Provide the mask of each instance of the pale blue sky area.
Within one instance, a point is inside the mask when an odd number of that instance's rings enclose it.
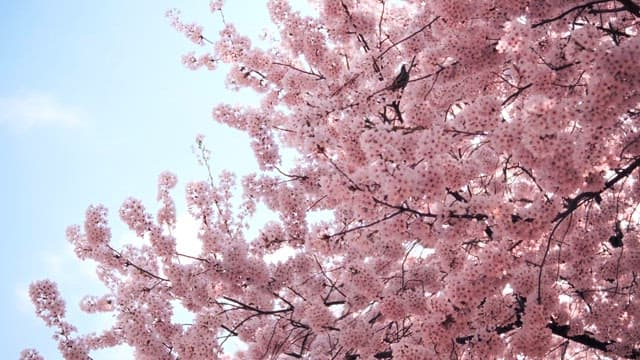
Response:
[[[0,177],[0,226],[3,230],[2,245],[0,315],[2,326],[0,359],[16,359],[24,347],[37,347],[47,359],[59,359],[49,330],[33,313],[33,306],[25,299],[27,285],[33,280],[49,277],[59,282],[72,320],[83,318],[80,327],[90,328],[94,320],[79,314],[77,302],[82,294],[101,291],[92,280],[91,268],[76,260],[64,236],[65,227],[82,222],[87,205],[101,203],[109,208],[115,238],[124,232],[116,213],[121,203],[129,195],[139,197],[155,212],[156,178],[161,171],[170,170],[178,174],[180,182],[174,194],[179,207],[184,207],[184,186],[188,180],[205,179],[205,172],[197,163],[191,149],[195,134],[203,132],[214,155],[214,170],[227,169],[243,172],[250,171],[254,165],[246,139],[213,123],[210,113],[214,103],[238,101],[238,95],[225,93],[223,72],[189,71],[181,65],[180,56],[196,47],[171,27],[164,14],[168,8],[181,8],[185,22],[196,21],[203,23],[207,37],[215,37],[222,21],[219,14],[210,14],[207,0],[67,1],[4,1],[0,15],[0,167],[4,175]],[[268,20],[263,0],[231,1],[225,12],[226,20],[237,23],[241,31],[257,35]],[[254,98],[242,97],[243,102],[255,102]]]

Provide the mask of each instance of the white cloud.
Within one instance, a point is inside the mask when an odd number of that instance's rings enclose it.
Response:
[[[0,122],[13,129],[23,131],[36,127],[43,126],[53,126],[74,127],[82,124],[83,113],[80,108],[60,103],[57,99],[51,95],[44,93],[34,92],[16,96],[0,97]]]

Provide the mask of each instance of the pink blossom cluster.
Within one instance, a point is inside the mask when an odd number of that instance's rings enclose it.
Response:
[[[210,9],[212,12],[219,11],[221,10],[224,4],[224,1],[222,0],[211,0],[209,4]]]
[[[204,38],[202,34],[203,30],[202,26],[194,23],[188,24],[181,21],[180,16],[180,11],[176,9],[171,10],[167,11],[166,15],[171,21],[171,25],[178,31],[184,34],[189,40],[198,45],[204,45]]]
[[[212,200],[211,187],[207,182],[203,181],[195,182],[187,184],[186,191],[187,199],[187,204],[189,208],[189,212],[196,218],[207,220],[205,219],[212,214],[211,204],[213,199]]]
[[[88,350],[83,338],[77,339],[73,337],[73,333],[78,330],[65,320],[66,309],[64,300],[61,297],[56,284],[49,280],[42,280],[32,284],[29,288],[29,293],[31,300],[35,307],[36,315],[42,319],[47,326],[56,328],[53,338],[58,341],[58,348],[65,359],[86,359]],[[36,350],[26,350],[21,353],[21,360],[32,359],[43,359]]]
[[[142,237],[146,231],[151,230],[152,224],[152,219],[150,214],[146,213],[141,201],[133,198],[128,198],[121,207],[119,211],[121,220],[127,224],[131,230],[135,231],[138,237]]]
[[[38,351],[34,349],[26,349],[21,352],[20,357],[21,360],[44,360],[44,356],[40,355]]]
[[[206,53],[196,56],[195,52],[190,52],[182,56],[182,63],[188,68],[192,70],[196,70],[202,68],[200,67],[204,67],[210,70],[215,70],[217,65],[217,61],[210,53]]]
[[[175,226],[176,222],[176,210],[174,201],[170,195],[169,191],[175,187],[177,183],[177,176],[169,172],[165,172],[160,175],[158,183],[158,192],[157,199],[162,202],[163,206],[158,210],[157,221],[159,224],[163,224],[171,228]]]

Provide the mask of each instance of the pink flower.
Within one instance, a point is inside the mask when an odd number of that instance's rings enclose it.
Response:
[[[213,0],[211,1],[210,2],[210,8],[211,12],[219,11],[223,9],[222,8],[224,4],[224,0]]]

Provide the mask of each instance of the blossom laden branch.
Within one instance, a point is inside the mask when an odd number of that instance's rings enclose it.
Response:
[[[304,74],[313,76],[317,78],[319,80],[323,80],[326,78],[321,74],[319,74],[313,71],[307,71],[294,66],[290,64],[288,64],[277,62],[273,62],[274,65],[277,65],[287,67],[296,71]]]
[[[586,203],[593,200],[598,203],[602,201],[602,194],[606,191],[611,189],[620,181],[624,179],[631,174],[634,170],[640,166],[640,157],[637,157],[635,160],[625,167],[615,171],[616,175],[606,182],[601,190],[597,191],[591,191],[583,192],[574,197],[565,200],[565,210],[564,210],[556,215],[552,222],[560,222],[581,206]]]
[[[537,22],[532,25],[532,29],[552,22],[557,21],[563,18],[569,14],[575,11],[583,11],[586,9],[593,11],[593,6],[598,4],[607,3],[611,2],[611,0],[596,0],[594,1],[590,1],[584,4],[578,5],[571,8],[554,17]]]
[[[394,43],[386,49],[380,53],[377,57],[377,59],[381,59],[387,52],[396,47],[405,41],[409,40],[410,39],[423,31],[432,25],[438,20],[440,19],[440,16],[436,16],[436,17],[419,29],[398,41]]]

